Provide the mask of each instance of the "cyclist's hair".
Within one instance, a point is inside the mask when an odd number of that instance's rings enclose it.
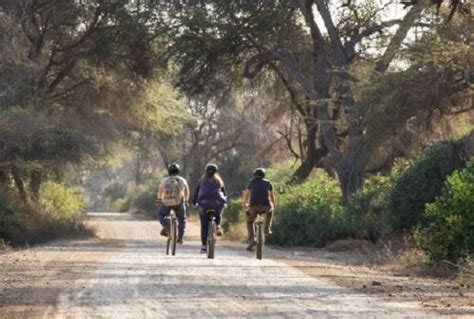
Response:
[[[211,174],[205,173],[204,173],[200,179],[200,182],[206,183],[210,181],[212,181],[219,185],[221,187],[225,186],[224,185],[224,183],[222,179],[218,173]]]

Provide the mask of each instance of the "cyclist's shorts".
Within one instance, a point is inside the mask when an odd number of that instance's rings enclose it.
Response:
[[[259,213],[263,214],[268,213],[272,211],[271,206],[250,206],[249,209],[249,213],[253,215],[253,214],[257,214]]]

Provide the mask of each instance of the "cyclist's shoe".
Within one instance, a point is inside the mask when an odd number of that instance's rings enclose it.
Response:
[[[246,250],[250,251],[254,251],[257,244],[256,241],[250,241],[246,249]]]
[[[169,233],[169,232],[168,228],[164,227],[163,227],[160,233],[161,236],[168,237]]]
[[[206,245],[202,245],[201,248],[200,252],[202,253],[206,253],[207,251],[207,246]]]
[[[267,236],[272,234],[272,232],[270,228],[265,228],[264,230],[264,234],[267,235]]]
[[[183,238],[179,238],[177,241],[178,244],[183,244]]]
[[[223,231],[220,225],[216,226],[216,234],[217,236],[221,236],[223,235]]]

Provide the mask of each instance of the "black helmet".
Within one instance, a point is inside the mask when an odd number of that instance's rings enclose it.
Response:
[[[180,171],[180,167],[177,163],[173,163],[168,166],[168,174],[171,175],[178,175]]]
[[[264,168],[256,168],[253,173],[254,175],[254,177],[265,177],[265,173],[266,173]]]
[[[218,170],[218,166],[214,164],[210,163],[208,164],[207,164],[205,168],[205,172],[210,175],[214,175]]]

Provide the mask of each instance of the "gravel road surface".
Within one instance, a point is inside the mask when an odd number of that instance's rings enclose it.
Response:
[[[337,318],[435,318],[435,314],[407,304],[383,301],[306,275],[300,271],[281,262],[266,259],[257,261],[253,255],[245,251],[243,245],[227,242],[219,242],[216,251],[216,257],[213,261],[199,253],[198,226],[190,223],[185,243],[178,247],[177,256],[165,256],[165,239],[159,236],[160,224],[134,215],[114,213],[89,213],[88,224],[97,230],[97,238],[71,241],[59,241],[32,248],[0,255],[0,318]]]

